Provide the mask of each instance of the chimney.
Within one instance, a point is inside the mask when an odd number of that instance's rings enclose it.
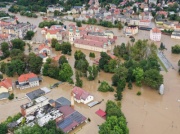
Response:
[[[71,106],[74,110],[74,96],[72,90],[71,93]]]

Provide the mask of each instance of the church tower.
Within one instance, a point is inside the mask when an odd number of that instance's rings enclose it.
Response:
[[[78,28],[76,30],[76,39],[80,39],[80,32]]]
[[[69,42],[72,43],[73,43],[74,39],[73,29],[70,27],[69,32]]]

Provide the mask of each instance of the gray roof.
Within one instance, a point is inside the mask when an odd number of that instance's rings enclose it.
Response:
[[[35,78],[29,78],[29,82],[39,81],[39,78],[37,77],[33,77]]]
[[[0,100],[3,99],[7,99],[9,97],[9,93],[8,92],[4,92],[0,94]]]
[[[51,104],[55,102],[53,99],[50,99],[49,102]]]
[[[7,125],[9,128],[13,128],[17,126],[19,124],[15,121],[13,122],[12,122]]]
[[[27,97],[31,100],[33,100],[45,94],[46,93],[42,90],[40,89],[36,89],[38,90],[35,90],[26,94]]]
[[[63,97],[61,97],[57,99],[56,102],[58,102],[58,103],[62,105],[60,106],[70,106],[71,104],[71,102],[67,99]]]

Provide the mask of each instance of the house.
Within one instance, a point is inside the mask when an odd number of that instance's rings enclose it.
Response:
[[[139,26],[142,26],[149,27],[151,22],[150,20],[140,20],[139,22]]]
[[[74,99],[76,102],[86,104],[94,100],[94,97],[84,90],[82,88],[78,87],[74,87],[72,90],[72,91],[74,98]]]
[[[154,41],[160,41],[161,39],[161,32],[158,28],[154,28],[150,30],[150,39]]]
[[[138,33],[138,27],[133,25],[132,26],[128,26],[124,27],[124,33],[127,37],[128,36],[134,35]]]
[[[130,23],[128,24],[133,25],[137,25],[138,27],[139,23],[139,20],[140,22],[139,18],[132,18],[131,20],[130,18]]]
[[[155,14],[160,15],[162,16],[163,15],[166,19],[168,15],[168,12],[164,11],[159,11]]]
[[[180,31],[173,31],[172,35],[171,33],[171,38],[176,39],[180,39]]]
[[[81,6],[74,6],[71,10],[72,15],[73,14],[77,14],[80,13],[83,9],[83,7]]]
[[[175,24],[174,29],[176,31],[180,31],[180,22],[179,24]]]
[[[54,11],[58,11],[61,12],[65,9],[61,6],[57,6],[51,5],[52,6],[48,6],[47,9],[47,13],[54,13]]]
[[[50,50],[49,46],[45,45],[46,44],[41,44],[41,46],[40,44],[38,48],[39,54],[42,53],[49,55],[51,54],[51,50]]]
[[[34,87],[39,86],[39,83],[41,80],[42,79],[35,74],[33,73],[26,73],[28,74],[23,74],[19,76],[17,81],[16,82],[16,88],[23,89]]]
[[[45,63],[48,58],[47,54],[45,53],[40,53],[36,55],[40,56],[39,57],[43,59],[43,63]]]
[[[60,33],[64,31],[63,30],[61,31],[58,29],[47,29],[46,34],[45,36],[46,40],[50,40],[54,38],[55,39],[60,40],[58,41],[62,40],[62,33]]]
[[[7,99],[9,96],[9,91],[12,91],[13,87],[12,84],[12,80],[10,78],[7,78],[3,79],[0,83],[0,100],[5,99]]]

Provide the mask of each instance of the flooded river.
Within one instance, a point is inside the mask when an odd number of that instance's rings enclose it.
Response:
[[[169,69],[168,72],[161,72],[164,76],[165,94],[162,96],[159,95],[157,91],[144,86],[140,88],[140,87],[133,86],[133,90],[126,89],[123,93],[122,110],[126,117],[127,118],[128,126],[130,130],[130,134],[180,134],[180,100],[180,83],[179,85],[180,77],[178,74],[178,68],[177,63],[180,58],[180,56],[178,55],[171,54],[171,46],[180,43],[180,40],[175,40],[170,38],[169,36],[163,35],[162,37],[162,41],[165,45],[167,49],[164,53],[167,58],[171,63],[175,69]],[[98,125],[102,124],[105,120],[96,115],[95,112],[100,108],[105,110],[105,105],[107,100],[114,100],[114,93],[103,93],[96,91],[99,85],[97,80],[105,80],[111,84],[111,80],[112,74],[108,74],[101,71],[97,79],[94,81],[89,81],[83,77],[83,88],[89,92],[96,98],[94,99],[99,101],[103,99],[105,100],[102,103],[90,109],[86,105],[80,104],[75,103],[75,109],[87,117],[91,118],[91,122],[83,126],[82,129],[80,127],[73,132],[78,131],[78,134],[98,134]],[[8,100],[0,101],[0,121],[2,121],[8,117],[9,115],[13,115],[20,111],[20,105],[29,101],[27,99],[19,100],[14,100],[9,102]],[[50,98],[55,99],[63,96],[70,99],[70,91],[72,88],[72,86],[66,83],[54,89],[48,94],[46,96]],[[115,34],[118,38],[116,44],[119,45],[123,42],[126,43],[131,40],[127,37],[124,37],[123,33],[117,29],[111,29]],[[22,17],[20,15],[16,15],[20,21],[26,22],[29,21],[30,23],[37,24],[43,20],[40,18],[36,19],[32,18]],[[43,77],[44,80],[40,86],[41,87],[46,86],[48,87],[58,81],[47,77]],[[21,91],[17,89],[13,91],[16,97],[20,98],[24,97],[25,93],[29,92],[38,88],[29,89]],[[149,39],[149,31],[139,31],[138,35],[135,36],[136,40],[139,39]],[[76,49],[73,48],[72,56],[69,56],[69,61],[72,68],[74,65],[74,59],[73,55]],[[34,39],[43,41],[43,39],[39,29]],[[92,64],[92,60],[88,56],[90,51],[82,50],[87,56],[88,61]],[[143,95],[139,96],[136,95],[137,91],[141,91]],[[159,46],[161,42],[157,42],[157,46]],[[98,57],[100,53],[96,53],[96,57]],[[59,52],[53,52],[59,55]],[[65,22],[63,23],[67,24],[70,22]],[[13,78],[14,80],[17,78]]]

